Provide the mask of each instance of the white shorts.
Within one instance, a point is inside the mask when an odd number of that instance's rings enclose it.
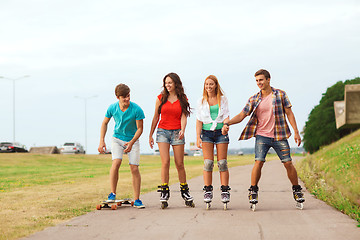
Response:
[[[112,160],[117,159],[123,159],[123,156],[125,148],[124,145],[126,142],[114,137],[112,139],[112,146],[111,150],[112,154]],[[128,153],[127,153],[130,165],[135,165],[139,166],[140,160],[140,144],[138,139],[134,144],[133,143],[132,150]]]

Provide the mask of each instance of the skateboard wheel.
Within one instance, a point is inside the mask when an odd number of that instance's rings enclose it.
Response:
[[[224,203],[224,210],[225,210],[229,209],[227,207],[227,203]]]
[[[123,203],[119,202],[118,201],[117,206],[121,206],[122,204]]]
[[[111,208],[112,210],[116,210],[117,209],[117,205],[112,205]]]
[[[97,210],[101,210],[101,205],[97,205],[96,208]]]
[[[132,201],[131,204],[131,206],[134,206],[134,201]]]

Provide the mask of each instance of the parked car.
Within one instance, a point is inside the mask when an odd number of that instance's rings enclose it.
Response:
[[[60,149],[60,153],[65,154],[85,154],[85,150],[83,146],[79,143],[75,142],[65,142]]]
[[[0,152],[4,153],[9,152],[28,152],[25,146],[17,142],[1,142],[0,145]]]
[[[244,155],[244,152],[242,151],[238,151],[237,155],[238,154],[240,156]]]

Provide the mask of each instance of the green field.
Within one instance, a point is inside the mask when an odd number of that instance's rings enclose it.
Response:
[[[324,147],[317,152],[308,156],[297,164],[297,169],[300,177],[305,183],[308,190],[318,198],[326,202],[330,205],[360,222],[360,130],[355,132],[328,146]]]
[[[15,154],[0,154],[0,239],[14,239],[26,236],[58,223],[94,210],[99,201],[105,198],[109,192],[109,184],[108,175],[111,164],[111,155],[43,155],[24,153]],[[142,156],[140,170],[142,177],[142,193],[155,190],[160,182],[160,172],[161,162],[159,156]],[[118,187],[118,197],[132,197],[131,174],[127,162],[126,157],[120,171],[120,179]],[[188,179],[202,175],[203,163],[203,157],[185,157],[185,165]],[[228,156],[229,168],[240,165],[253,164],[254,155],[246,156]],[[177,172],[172,160],[170,172],[170,184],[177,183]],[[73,205],[74,201],[79,202]]]

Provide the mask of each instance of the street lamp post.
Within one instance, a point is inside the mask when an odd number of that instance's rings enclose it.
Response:
[[[85,116],[84,120],[85,122],[85,150],[87,153],[87,100],[93,98],[97,97],[97,95],[93,95],[95,96],[85,97],[83,97],[75,96],[75,98],[83,99],[84,100]]]
[[[15,78],[9,78],[1,76],[0,77],[0,78],[8,80],[11,80],[13,83],[13,141],[14,143],[16,139],[15,136],[15,81],[25,78],[30,77],[29,75],[26,75],[21,77]]]

